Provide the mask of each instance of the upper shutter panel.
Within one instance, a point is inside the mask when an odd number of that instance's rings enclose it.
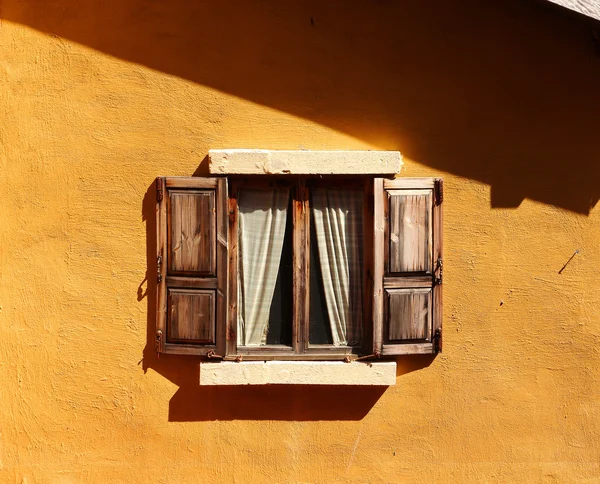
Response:
[[[215,202],[216,190],[174,190],[168,190],[168,202],[170,206],[168,210],[168,217],[170,221],[168,246],[169,250],[169,272],[194,275],[194,273],[210,276],[216,276],[215,238],[216,224]]]
[[[392,180],[376,179],[374,191],[375,216],[374,251],[374,298],[373,302],[374,350],[376,354],[390,355],[436,353],[441,349],[442,291],[442,179],[414,179],[406,178]]]
[[[227,178],[172,178],[157,178],[157,318],[156,351],[167,353],[207,355],[223,355],[225,346],[225,328],[227,317],[227,225],[228,221],[227,202]]]
[[[431,272],[432,248],[432,226],[431,222],[432,210],[432,190],[427,189],[411,190],[400,190],[386,189],[389,215],[388,220],[388,256],[387,272],[391,274],[396,273],[423,272]]]

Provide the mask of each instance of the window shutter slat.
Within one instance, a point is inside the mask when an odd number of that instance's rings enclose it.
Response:
[[[156,341],[157,351],[165,353],[205,355],[210,354],[224,354],[225,338],[225,325],[227,317],[227,183],[225,178],[172,178],[157,178],[157,328]]]
[[[374,288],[373,309],[374,329],[373,338],[375,354],[389,355],[434,353],[441,349],[441,331],[442,309],[441,286],[442,230],[441,179],[403,179],[387,180],[375,179],[375,220],[383,220],[383,231],[376,221],[374,243]]]

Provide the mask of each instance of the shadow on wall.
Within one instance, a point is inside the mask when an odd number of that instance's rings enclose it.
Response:
[[[598,24],[543,2],[516,0],[497,2],[458,0],[453,2],[341,1],[280,2],[273,0],[206,2],[183,0],[92,0],[82,3],[75,0],[3,0],[0,17],[81,43],[109,54],[326,125],[386,149],[399,149],[409,158],[431,167],[491,184],[493,207],[516,207],[527,197],[587,215],[600,196],[597,180],[600,173],[600,145],[597,141],[597,123],[600,110],[600,58],[594,55],[591,28]]]
[[[324,420],[359,420],[366,416],[388,387],[320,386],[290,385],[256,386],[225,386],[203,387],[199,385],[199,357],[172,355],[157,356],[154,346],[156,322],[156,189],[153,183],[147,190],[143,201],[142,216],[146,224],[147,268],[146,279],[140,286],[147,282],[148,290],[144,293],[138,288],[138,302],[146,298],[148,319],[147,330],[147,343],[143,353],[143,370],[152,369],[179,387],[169,403],[169,421],[244,420],[296,420],[301,421]],[[397,376],[421,369],[430,365],[434,359],[434,355],[417,355],[401,359],[398,365]]]

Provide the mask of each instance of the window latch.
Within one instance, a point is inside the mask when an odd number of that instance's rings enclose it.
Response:
[[[157,178],[156,181],[156,198],[157,202],[161,202],[163,198],[163,195],[162,182],[160,178]]]
[[[440,344],[441,340],[441,328],[437,328],[434,334],[433,341],[434,353],[436,354],[440,352],[441,346]]]
[[[443,280],[443,262],[441,257],[437,259],[436,268],[436,274],[434,277],[434,285],[442,284]]]
[[[163,351],[163,334],[161,330],[157,330],[156,332],[155,339],[155,348],[157,355],[158,359],[160,357],[160,353]]]

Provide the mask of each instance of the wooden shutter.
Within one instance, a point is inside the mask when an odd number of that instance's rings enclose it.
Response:
[[[441,179],[408,178],[391,180],[376,178],[374,188],[374,288],[373,311],[373,342],[375,354],[391,355],[435,353],[441,350],[443,245],[442,232],[442,215],[443,185]]]
[[[225,345],[225,329],[227,317],[227,277],[228,273],[227,234],[228,218],[227,178],[172,177],[157,179],[157,301],[156,350],[163,353],[202,355],[224,355]]]

